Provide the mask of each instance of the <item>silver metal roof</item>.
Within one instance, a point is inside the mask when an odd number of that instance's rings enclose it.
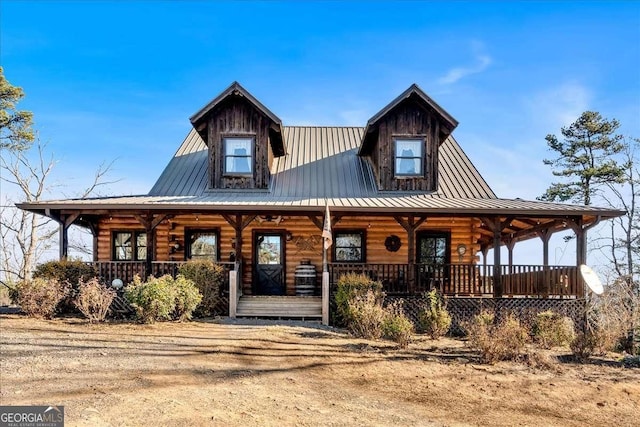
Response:
[[[85,209],[89,210],[146,209],[208,211],[216,210],[235,211],[281,210],[298,211],[322,211],[326,203],[334,210],[346,212],[415,213],[476,215],[482,214],[555,216],[560,215],[600,215],[604,217],[619,216],[618,211],[593,207],[513,199],[498,199],[452,136],[439,147],[439,191],[426,193],[378,191],[372,169],[367,159],[357,155],[364,127],[333,127],[293,126],[282,128],[287,155],[274,159],[271,169],[272,181],[270,190],[208,190],[207,147],[197,132],[191,130],[151,190],[148,195],[135,196],[63,200],[20,204],[21,208],[41,212],[47,209]]]
[[[273,198],[369,198],[385,192],[378,192],[371,166],[367,159],[357,155],[364,129],[360,127],[334,127],[291,126],[282,128],[287,154],[275,159],[271,168],[272,180],[268,197]],[[219,197],[215,194],[229,192],[224,190],[207,190],[208,174],[207,146],[196,131],[192,129],[149,193],[150,196],[198,196]],[[440,147],[439,190],[431,196],[450,198],[497,198],[453,137],[449,137]]]

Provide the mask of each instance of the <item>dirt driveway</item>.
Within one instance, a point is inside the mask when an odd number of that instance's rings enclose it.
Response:
[[[293,324],[269,325],[223,322],[163,323],[152,325],[115,324],[91,325],[76,319],[34,320],[14,315],[0,315],[0,404],[64,404],[67,425],[114,426],[174,425],[265,426],[359,425],[400,426],[480,425],[637,426],[640,422],[640,368],[624,368],[611,361],[582,365],[561,362],[548,369],[531,368],[521,363],[501,363],[494,366],[481,365],[461,340],[446,339],[435,341],[420,339],[406,350],[397,350],[392,344],[353,339],[339,331]]]

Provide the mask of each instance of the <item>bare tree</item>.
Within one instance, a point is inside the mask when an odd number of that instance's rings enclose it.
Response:
[[[1,179],[5,187],[9,184],[17,193],[12,197],[5,197],[0,221],[0,253],[2,257],[0,264],[0,281],[6,285],[29,277],[36,264],[47,251],[57,246],[58,226],[56,222],[17,208],[14,204],[16,198],[28,202],[41,201],[51,195],[51,191],[61,186],[50,183],[51,175],[56,163],[52,155],[47,155],[45,145],[38,141],[30,149],[10,151],[0,161]],[[106,179],[114,162],[101,164],[94,176],[94,181],[78,196],[82,198],[89,197],[103,186],[117,182]],[[73,242],[71,246],[81,251],[88,250],[80,241]]]
[[[3,202],[3,208],[0,220],[0,251],[2,258],[0,269],[3,283],[10,283],[27,278],[32,270],[37,259],[52,246],[56,231],[52,221],[16,208],[12,197],[6,196]],[[8,184],[15,188],[24,201],[32,202],[41,200],[50,190],[47,186],[48,180],[55,164],[52,157],[46,158],[43,145],[38,140],[33,147],[37,153],[33,161],[27,156],[32,150],[18,150],[9,152],[0,159],[0,167],[3,172],[1,178],[4,188]]]

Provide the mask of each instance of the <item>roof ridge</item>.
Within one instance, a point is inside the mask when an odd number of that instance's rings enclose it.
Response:
[[[355,126],[335,125],[336,126],[330,125],[283,125],[284,128],[348,128],[350,129],[355,128],[360,129],[364,129],[364,126]]]

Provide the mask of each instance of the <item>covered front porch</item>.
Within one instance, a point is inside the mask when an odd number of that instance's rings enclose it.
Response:
[[[328,263],[326,272],[317,274],[313,280],[313,292],[308,288],[309,280],[305,284],[304,295],[288,296],[272,296],[244,295],[241,276],[242,266],[240,262],[220,262],[227,272],[221,288],[221,298],[228,307],[229,317],[252,317],[320,319],[329,324],[329,300],[341,275],[349,273],[363,274],[382,283],[384,292],[390,297],[417,297],[428,291],[436,289],[449,298],[493,298],[496,293],[496,280],[502,287],[501,296],[512,298],[578,299],[584,298],[584,283],[576,266],[511,265],[498,267],[480,264],[446,264],[442,265],[422,264],[338,263]],[[128,284],[136,274],[142,276],[148,273],[146,262],[108,262],[91,262],[99,276],[108,284],[117,278]],[[151,275],[158,276],[168,274],[175,277],[182,262],[174,261],[156,261],[151,264]]]

